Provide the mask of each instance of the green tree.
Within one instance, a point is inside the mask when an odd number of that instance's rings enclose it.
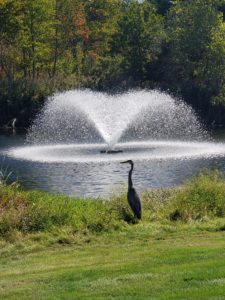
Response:
[[[201,74],[206,72],[202,69],[207,67],[208,62],[204,59],[209,55],[209,51],[212,47],[212,43],[215,43],[215,33],[221,30],[222,15],[218,9],[218,5],[219,1],[206,0],[186,1],[179,1],[177,0],[171,9],[168,17],[169,43],[169,56],[167,62],[167,80],[182,89],[183,88],[191,89],[191,86],[197,86],[200,88],[204,86],[203,78]]]
[[[19,3],[11,0],[0,1],[0,66],[1,82],[3,83],[5,77],[7,79],[9,87],[11,87],[15,79],[16,75],[16,66],[20,61],[19,57],[19,53],[17,45],[17,36],[20,29],[20,23],[19,19],[20,11],[20,7]]]
[[[119,29],[117,37],[114,44],[114,48],[122,57],[122,67],[125,73],[128,77],[132,77],[136,81],[144,81],[147,77],[147,71],[150,64],[157,60],[162,48],[162,43],[165,37],[163,17],[157,14],[155,7],[147,1],[140,3],[137,1],[129,1],[128,3],[124,4],[123,13],[119,21]]]
[[[207,47],[205,55],[202,59],[201,65],[199,69],[200,69],[200,77],[205,89],[210,93],[212,102],[216,104],[220,103],[225,104],[225,24],[221,15],[217,25],[213,30],[210,44]]]
[[[223,96],[224,84],[224,26],[223,15],[220,10],[221,0],[197,0],[193,1],[175,0],[167,16],[167,23],[168,43],[161,62],[160,69],[163,76],[160,80],[165,87],[177,92],[188,102],[194,106],[209,123],[215,120],[222,123],[222,106],[212,107],[212,101],[215,103],[222,100]]]
[[[170,8],[172,4],[172,1],[168,0],[148,0],[148,2],[154,4],[157,9],[158,13],[164,15],[165,15]]]
[[[54,29],[53,25],[54,19],[54,0],[21,0],[21,28],[19,32],[18,39],[18,46],[22,52],[25,75],[33,79],[37,78],[41,76],[48,70],[49,64],[52,58],[51,53],[51,48],[52,42],[54,38]]]

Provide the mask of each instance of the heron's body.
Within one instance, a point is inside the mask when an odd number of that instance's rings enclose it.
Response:
[[[133,187],[132,177],[133,167],[133,161],[129,160],[122,163],[129,163],[131,166],[131,168],[129,172],[128,179],[128,192],[127,194],[128,202],[131,208],[135,215],[138,219],[141,219],[142,212],[141,203],[140,199],[136,191]]]
[[[128,188],[127,199],[128,197],[128,202],[131,208],[135,215],[138,219],[141,219],[141,204],[140,199],[135,189],[133,188],[129,189]]]

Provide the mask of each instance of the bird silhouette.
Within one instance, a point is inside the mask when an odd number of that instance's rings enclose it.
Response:
[[[137,219],[141,219],[142,214],[142,210],[141,203],[140,199],[135,189],[133,188],[132,175],[134,164],[132,160],[127,160],[120,163],[127,163],[131,165],[131,168],[128,175],[128,191],[127,196],[128,202],[134,214]]]

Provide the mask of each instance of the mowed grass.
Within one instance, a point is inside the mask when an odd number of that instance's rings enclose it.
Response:
[[[9,186],[2,184],[0,188],[0,299],[147,299],[225,299],[225,181],[221,174],[214,172],[200,175],[180,187],[169,190],[151,190],[141,195],[143,204],[143,220],[137,223],[127,204],[126,195],[114,196],[110,201],[72,198],[31,191],[24,191],[16,184]]]
[[[120,232],[89,237],[84,243],[53,245],[46,248],[33,251],[18,251],[9,255],[3,254],[0,260],[0,299],[140,299],[224,299],[225,295],[225,232],[212,232],[190,227],[169,228],[171,232],[160,227],[140,224],[133,228]]]

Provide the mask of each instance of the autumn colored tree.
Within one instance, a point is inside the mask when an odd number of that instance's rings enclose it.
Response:
[[[86,1],[85,8],[87,23],[89,30],[89,38],[85,46],[85,62],[84,69],[87,76],[91,77],[91,81],[97,84],[100,82],[107,81],[109,73],[112,73],[111,66],[115,63],[111,47],[116,34],[118,31],[118,27],[117,23],[120,15],[121,5],[121,0],[92,0],[90,1]]]

